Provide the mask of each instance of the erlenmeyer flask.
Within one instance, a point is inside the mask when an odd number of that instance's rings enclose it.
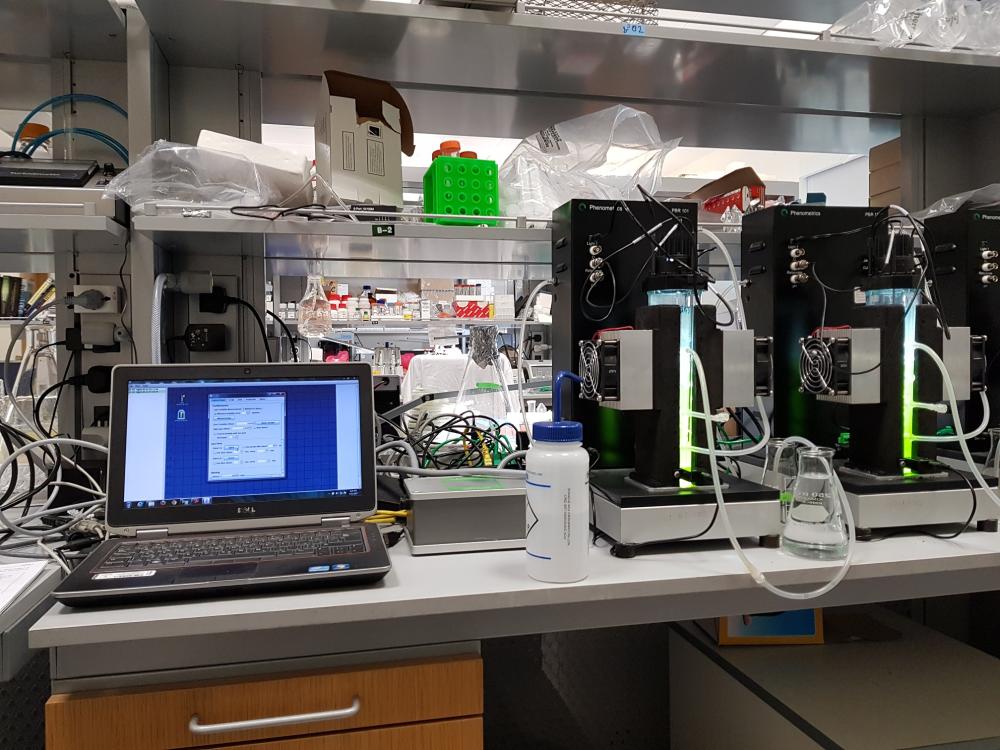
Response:
[[[793,444],[782,445],[784,441],[780,438],[772,438],[767,445],[767,463],[768,471],[761,481],[766,485],[774,488],[779,491],[781,514],[781,522],[784,523],[788,517],[793,495],[793,486],[797,473],[796,455],[801,446]]]
[[[988,432],[990,440],[990,445],[985,464],[985,474],[989,476],[1000,477],[1000,428],[990,428]]]
[[[317,338],[329,334],[333,321],[333,317],[329,302],[323,288],[322,277],[317,275],[309,275],[306,290],[298,306],[297,317],[299,335],[308,338]]]
[[[801,450],[798,455],[798,472],[794,485],[791,505],[782,536],[782,549],[798,556],[816,559],[832,560],[843,559],[847,554],[848,534],[836,493],[832,449],[816,448]]]

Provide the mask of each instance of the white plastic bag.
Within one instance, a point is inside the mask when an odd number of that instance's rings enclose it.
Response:
[[[523,140],[499,168],[501,207],[504,215],[547,218],[554,209],[573,198],[620,199],[641,199],[637,184],[653,194],[659,189],[664,159],[679,143],[680,139],[662,142],[654,120],[649,114],[620,105],[551,126]]]
[[[917,43],[938,50],[947,51],[959,46],[994,54],[1000,54],[1000,5],[996,0],[901,0],[867,0],[830,26],[834,34],[877,40],[882,48],[895,48]]]
[[[154,143],[142,152],[137,161],[110,181],[105,190],[105,197],[119,197],[132,207],[147,202],[173,201],[186,204],[211,204],[225,206],[247,205],[254,206],[272,203],[281,193],[263,179],[251,160],[239,155],[160,140]]]
[[[957,194],[940,199],[921,211],[914,212],[913,216],[921,221],[932,217],[954,213],[963,208],[969,209],[994,207],[1000,204],[1000,184],[993,183],[974,190]]]
[[[924,6],[917,22],[918,37],[922,43],[940,50],[950,50],[963,43],[970,31],[970,15],[969,6],[979,6],[978,0],[932,0]]]
[[[1000,54],[1000,0],[982,0],[982,2],[971,3],[967,10],[969,18],[969,32],[963,45],[981,53],[996,55]]]

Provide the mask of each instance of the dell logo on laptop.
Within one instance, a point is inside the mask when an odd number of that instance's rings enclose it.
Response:
[[[254,506],[238,506],[236,509],[237,514],[253,514],[256,512]]]

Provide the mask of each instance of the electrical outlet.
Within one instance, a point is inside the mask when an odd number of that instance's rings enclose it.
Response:
[[[81,304],[75,304],[71,305],[72,312],[80,314],[120,314],[120,302],[121,298],[120,287],[116,286],[96,285],[73,285],[73,297],[79,297],[86,298],[88,292],[98,292],[103,299],[99,307],[89,304],[85,307]]]

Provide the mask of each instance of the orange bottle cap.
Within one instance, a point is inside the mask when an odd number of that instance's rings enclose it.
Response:
[[[459,154],[461,158],[476,159],[478,158],[477,152],[471,151],[463,151]]]
[[[36,123],[26,123],[21,131],[20,139],[29,141],[39,137],[49,132],[49,128],[42,124]]]
[[[441,149],[437,149],[432,152],[432,161],[442,155],[442,151]]]
[[[440,143],[440,147],[444,155],[451,155],[460,152],[461,148],[460,142],[457,140],[448,140]]]

